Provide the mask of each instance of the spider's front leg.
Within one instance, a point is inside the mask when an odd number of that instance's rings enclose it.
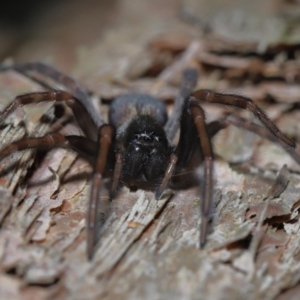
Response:
[[[300,157],[295,151],[296,143],[282,133],[279,129],[268,117],[265,112],[258,107],[251,99],[238,95],[222,94],[207,90],[198,90],[186,99],[183,109],[181,119],[181,130],[179,143],[176,151],[178,158],[178,167],[183,167],[190,159],[196,149],[198,139],[203,160],[204,166],[204,182],[202,194],[201,209],[201,216],[202,214],[200,233],[200,248],[203,247],[206,241],[207,229],[209,218],[210,207],[213,190],[213,179],[212,175],[213,167],[213,153],[211,141],[211,137],[220,130],[227,127],[230,124],[241,127],[249,131],[252,131],[259,135],[279,144],[284,147],[286,145],[290,147],[286,151],[299,163]],[[234,118],[228,118],[223,120],[219,120],[206,126],[205,119],[205,114],[198,101],[229,105],[240,108],[250,110],[263,124],[266,128],[250,123],[246,123],[244,119]]]
[[[0,161],[6,156],[16,151],[19,151],[31,148],[40,149],[60,148],[71,149],[75,151],[95,164],[94,167],[92,178],[90,201],[89,200],[87,219],[87,253],[88,259],[92,259],[94,247],[96,240],[96,230],[98,207],[98,201],[99,203],[101,185],[108,159],[115,133],[114,127],[110,125],[106,124],[101,126],[98,132],[98,142],[96,143],[84,137],[76,136],[64,136],[59,133],[52,133],[39,138],[30,138],[17,141],[10,144],[0,151]]]
[[[211,141],[208,132],[205,120],[205,115],[204,111],[198,103],[194,101],[190,101],[189,104],[192,116],[197,132],[204,163],[204,183],[202,195],[201,208],[201,216],[200,239],[200,249],[205,245],[207,234],[207,225],[208,227],[210,209],[213,190],[213,153]]]
[[[214,159],[211,140],[209,136],[207,126],[205,120],[205,113],[201,106],[189,96],[185,101],[182,112],[180,128],[180,137],[176,151],[178,158],[177,168],[181,168],[188,164],[196,149],[199,149],[198,145],[200,145],[200,149],[204,166],[204,175],[202,187],[202,197],[200,204],[201,221],[199,246],[201,249],[205,245],[207,234],[207,229],[209,218],[210,208],[213,190],[213,161]]]
[[[89,260],[93,258],[94,247],[96,243],[96,229],[98,209],[98,203],[99,203],[102,180],[106,167],[107,162],[109,154],[115,135],[115,130],[113,126],[108,124],[104,124],[106,125],[101,126],[98,132],[98,152],[93,172],[92,179],[91,194],[89,203],[88,207],[87,222],[87,255]]]
[[[209,220],[210,207],[213,188],[213,153],[211,141],[205,121],[205,113],[199,104],[193,98],[189,97],[185,99],[182,109],[180,125],[180,136],[176,151],[170,156],[170,161],[161,184],[156,192],[156,198],[159,198],[166,187],[174,172],[175,168],[180,169],[184,167],[188,164],[196,149],[200,148],[204,165],[204,183],[202,186],[202,198],[200,207],[201,221],[199,247],[201,248],[205,245],[207,233],[207,228]]]

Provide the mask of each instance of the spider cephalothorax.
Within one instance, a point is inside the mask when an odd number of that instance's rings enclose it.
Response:
[[[0,159],[16,151],[32,148],[62,148],[71,149],[87,159],[94,165],[90,200],[88,209],[87,228],[87,256],[92,258],[95,241],[95,231],[97,219],[97,207],[103,177],[112,173],[111,195],[114,196],[120,187],[125,184],[131,187],[144,188],[145,183],[155,190],[155,195],[158,200],[162,194],[172,180],[172,176],[178,173],[189,164],[191,158],[196,154],[200,157],[204,170],[201,187],[201,212],[200,247],[205,245],[211,200],[213,195],[213,154],[211,139],[216,133],[227,126],[232,125],[254,132],[265,138],[284,146],[299,164],[300,158],[294,150],[296,144],[282,133],[260,108],[250,99],[239,95],[215,93],[209,90],[200,90],[193,92],[197,82],[198,77],[195,69],[187,69],[184,73],[181,87],[175,103],[173,112],[169,118],[164,104],[159,100],[149,95],[141,94],[133,94],[121,96],[112,102],[109,113],[109,123],[105,122],[103,117],[94,108],[89,99],[88,93],[83,89],[71,78],[44,64],[36,63],[15,67],[18,71],[23,72],[33,70],[63,84],[69,92],[56,90],[40,92],[35,92],[19,96],[0,113],[0,123],[18,107],[23,105],[48,101],[62,102],[71,108],[76,119],[85,136],[77,136],[73,135],[65,136],[59,133],[50,133],[43,137],[23,139],[6,146],[0,152]],[[249,110],[261,121],[264,126],[257,125],[242,118],[231,115],[207,124],[201,102],[205,102],[232,106]],[[171,143],[180,129],[179,141],[176,146]]]
[[[123,134],[118,135],[117,140],[118,145],[116,151],[121,151],[124,146],[124,160],[129,163],[123,164],[122,173],[124,180],[127,178],[131,180],[137,180],[153,182],[159,182],[159,180],[163,178],[165,170],[169,161],[170,149],[165,132],[158,122],[150,116],[147,115],[135,116],[128,126]]]
[[[161,101],[149,95],[141,94],[129,94],[117,98],[112,102],[109,112],[109,122],[117,128],[116,143],[115,151],[120,154],[127,163],[122,165],[122,181],[130,185],[138,184],[140,182],[154,183],[159,184],[164,175],[165,170],[168,164],[171,150],[166,134],[163,127],[167,121],[167,113],[166,108]]]

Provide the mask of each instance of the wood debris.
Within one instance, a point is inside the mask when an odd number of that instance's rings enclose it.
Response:
[[[172,299],[275,299],[284,291],[300,283],[300,230],[299,205],[300,185],[299,166],[284,149],[251,133],[231,126],[214,137],[214,147],[217,154],[214,170],[215,191],[208,241],[204,249],[196,249],[199,238],[199,186],[175,189],[161,200],[155,200],[152,192],[139,190],[133,193],[124,187],[115,199],[107,201],[107,191],[101,194],[103,221],[93,261],[86,260],[85,220],[89,189],[90,166],[74,154],[61,149],[50,150],[40,162],[33,150],[16,153],[1,161],[0,216],[0,298],[25,299]],[[288,50],[281,50],[279,40],[258,50],[253,45],[253,40],[238,41],[241,46],[236,48],[237,41],[230,43],[202,35],[182,35],[173,31],[140,38],[122,31],[122,45],[115,31],[110,32],[102,42],[82,52],[74,75],[92,93],[94,101],[104,114],[110,101],[117,95],[135,91],[155,94],[168,104],[170,111],[178,89],[180,71],[187,66],[196,66],[200,75],[198,87],[246,95],[259,103],[284,132],[299,143],[299,46],[289,40]],[[33,109],[19,110],[1,126],[0,136],[1,146],[29,134],[41,137],[56,121],[54,108],[36,105]],[[0,73],[0,90],[1,108],[18,94],[44,88],[33,81],[12,71]],[[204,106],[209,121],[231,113],[250,118],[247,114],[225,107]],[[74,124],[68,124],[68,132],[76,131]],[[279,181],[285,183],[279,191],[269,189],[280,186]],[[49,122],[39,121],[46,112]],[[114,47],[120,47],[112,54]]]

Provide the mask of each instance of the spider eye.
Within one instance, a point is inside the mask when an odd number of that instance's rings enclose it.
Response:
[[[134,135],[135,137],[135,139],[139,140],[148,141],[152,141],[152,133],[149,133],[151,134],[144,132],[146,133],[138,133]]]
[[[150,153],[150,155],[154,155],[158,153],[158,149],[157,148],[153,148]]]

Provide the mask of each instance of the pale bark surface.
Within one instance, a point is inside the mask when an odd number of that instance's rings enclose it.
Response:
[[[197,248],[199,237],[199,186],[182,189],[180,185],[186,178],[179,180],[178,189],[167,192],[161,200],[155,200],[152,192],[140,190],[133,192],[124,187],[114,200],[108,200],[107,191],[103,189],[100,209],[106,216],[92,262],[86,260],[85,219],[90,186],[88,182],[92,167],[73,153],[60,149],[50,150],[41,160],[36,158],[34,150],[15,153],[0,162],[0,299],[277,299],[296,299],[300,276],[300,223],[299,219],[300,199],[300,166],[279,146],[240,129],[230,127],[213,138],[216,157],[214,172],[214,202],[212,206],[212,221],[206,246],[202,251]],[[198,87],[246,95],[256,101],[286,134],[299,142],[299,60],[296,55],[286,55],[278,44],[283,44],[293,54],[299,50],[292,39],[274,39],[262,49],[260,37],[230,39],[227,34],[222,37],[219,31],[207,36],[196,25],[183,23],[177,19],[157,20],[154,15],[152,19],[145,18],[143,25],[128,24],[127,28],[109,29],[100,42],[81,51],[72,75],[92,93],[91,99],[106,117],[110,100],[120,94],[136,91],[154,94],[167,103],[170,109],[177,92],[182,71],[189,66],[197,67],[200,75]],[[53,106],[48,104],[19,109],[0,126],[0,146],[27,135],[40,137],[50,129],[55,121]],[[18,94],[43,89],[39,84],[13,71],[0,73],[0,110]],[[229,111],[253,119],[249,114],[225,107],[204,105],[208,121],[219,118]],[[67,134],[82,134],[75,124],[69,123],[61,131]],[[191,11],[192,1],[184,1],[185,14]],[[39,121],[45,113],[48,121]],[[201,179],[201,168],[196,172]],[[189,19],[194,14],[184,16]]]

